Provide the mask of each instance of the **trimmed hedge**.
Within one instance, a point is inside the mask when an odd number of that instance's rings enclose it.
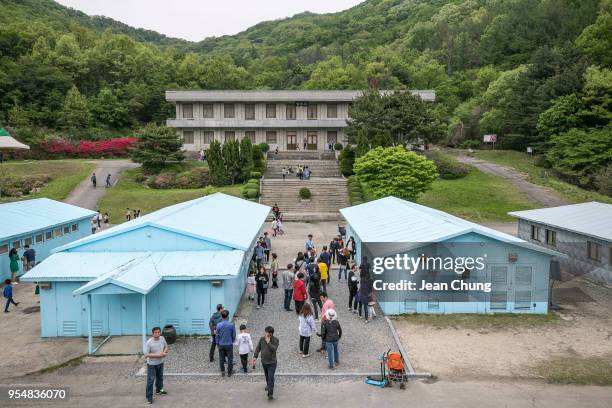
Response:
[[[342,143],[335,143],[334,146],[334,150],[339,151],[340,151],[344,148],[343,147]]]
[[[258,197],[259,193],[259,191],[257,190],[256,190],[251,189],[247,190],[247,197],[253,199]]]
[[[452,157],[438,152],[429,152],[428,157],[433,160],[437,168],[440,178],[450,180],[462,178],[466,176],[469,172],[469,166],[465,164],[461,163]]]
[[[311,191],[307,188],[306,187],[302,187],[299,191],[299,195],[301,199],[310,199],[312,195]]]
[[[269,151],[270,147],[267,143],[261,143],[258,145],[261,150],[261,152],[265,153]]]
[[[250,174],[251,179],[260,179],[262,175],[262,173],[258,171],[252,171]]]

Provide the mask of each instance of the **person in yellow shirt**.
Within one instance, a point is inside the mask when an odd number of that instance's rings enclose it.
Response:
[[[319,259],[318,268],[320,276],[321,287],[323,288],[323,291],[327,291],[326,285],[327,285],[328,272],[328,268],[327,264],[323,261]]]

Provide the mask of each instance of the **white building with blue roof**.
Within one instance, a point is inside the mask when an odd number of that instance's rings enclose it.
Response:
[[[41,261],[48,257],[53,249],[84,237],[91,235],[91,219],[96,213],[90,210],[46,198],[40,198],[0,204],[0,264],[0,276],[3,280],[10,277],[10,271],[8,254],[11,248],[17,248],[20,258],[23,253],[27,244],[36,251],[36,262]],[[24,272],[20,265],[20,274]]]
[[[444,256],[453,258],[477,255],[482,258],[483,268],[468,268],[455,278],[469,284],[489,284],[490,292],[464,290],[443,292],[401,290],[380,292],[378,301],[385,314],[422,313],[548,313],[550,262],[552,257],[562,258],[564,255],[552,249],[540,247],[516,237],[468,221],[438,210],[394,197],[386,197],[378,200],[339,210],[347,222],[347,239],[353,236],[356,246],[355,262],[360,263],[365,255],[368,259],[368,263],[373,264],[373,257],[383,258],[393,254],[406,254],[414,258],[432,259]],[[444,274],[439,267],[426,267],[415,270],[415,276],[437,283],[444,282]],[[393,270],[385,273],[387,280],[396,281],[409,278],[405,271]],[[376,281],[382,276],[372,272],[370,267],[370,273]]]
[[[23,277],[24,281],[48,283],[41,292],[41,332],[43,337],[68,336],[89,336],[89,352],[92,352],[92,336],[127,335],[142,335],[143,343],[152,327],[172,324],[180,335],[209,334],[208,321],[217,304],[222,303],[232,314],[237,307],[246,283],[246,277],[255,244],[270,209],[263,205],[220,193],[173,205],[55,249],[50,257]]]

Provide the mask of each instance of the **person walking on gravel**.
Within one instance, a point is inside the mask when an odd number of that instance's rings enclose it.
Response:
[[[108,174],[106,178],[106,188],[110,188],[112,186],[111,183],[111,174]]]
[[[222,377],[225,377],[225,362],[227,359],[227,374],[231,377],[233,373],[233,346],[236,340],[236,334],[235,325],[228,321],[230,311],[224,310],[221,313],[222,321],[216,326],[216,339],[219,349],[219,365]]]
[[[217,312],[213,313],[209,321],[209,327],[211,335],[211,344],[209,354],[209,361],[212,362],[214,361],[214,356],[216,344],[216,328],[218,324],[222,321],[221,313],[223,310],[223,305],[219,303],[216,307]]]
[[[298,315],[301,309],[308,297],[308,295],[305,286],[304,280],[304,275],[302,272],[298,272],[297,277],[293,283],[293,297],[295,305],[295,310]]]
[[[267,292],[269,284],[269,277],[266,271],[265,267],[261,266],[258,271],[255,277],[256,282],[257,300],[257,310],[264,306],[265,300],[265,296]]]
[[[312,335],[316,330],[315,321],[314,321],[312,309],[309,303],[305,303],[299,315],[299,333],[300,337],[299,344],[299,349],[302,354],[302,358],[306,358],[310,356],[309,351],[310,340]]]
[[[338,342],[342,335],[342,329],[338,320],[334,309],[328,309],[326,312],[326,319],[322,325],[321,336],[326,348],[328,360],[328,365],[329,369],[333,369],[340,364],[339,355]]]
[[[282,274],[282,281],[284,292],[284,309],[287,311],[291,311],[291,302],[293,290],[293,283],[295,279],[295,275],[293,271],[293,264],[288,264],[286,270]]]
[[[312,305],[313,311],[314,309],[315,320],[318,320],[318,316],[319,310],[322,310],[322,303],[320,297],[321,291],[320,280],[320,276],[317,270],[315,269],[311,277],[310,282],[308,286],[308,291]]]
[[[256,347],[252,364],[254,369],[258,357],[261,353],[261,361],[264,372],[266,383],[266,388],[268,400],[272,400],[273,398],[275,372],[277,367],[277,350],[279,346],[279,339],[273,336],[274,332],[274,328],[268,325],[265,329],[265,335],[259,339]]]
[[[348,281],[349,299],[348,308],[349,312],[353,312],[353,302],[357,303],[356,298],[358,290],[358,279],[356,271],[356,266],[357,265],[353,264],[350,271],[348,275]]]
[[[153,404],[153,386],[155,382],[157,396],[158,395],[166,395],[167,393],[163,386],[163,377],[164,359],[167,355],[169,351],[167,343],[164,337],[162,336],[160,327],[154,327],[152,330],[152,337],[146,342],[145,349],[145,356],[147,363],[146,399],[149,404]]]
[[[94,172],[91,177],[90,179],[92,183],[94,189],[95,187],[96,189],[97,184],[97,180],[95,172]]]

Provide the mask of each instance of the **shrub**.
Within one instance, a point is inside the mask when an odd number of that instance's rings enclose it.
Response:
[[[209,169],[204,167],[196,167],[191,170],[188,174],[189,183],[192,187],[189,188],[198,188],[207,186],[210,184],[210,180]]]
[[[461,163],[452,157],[438,152],[429,152],[428,154],[430,159],[433,160],[437,168],[440,178],[450,180],[462,178],[466,176],[469,172],[469,168],[468,165]]]
[[[265,170],[265,162],[263,154],[260,146],[255,144],[252,148],[253,162],[253,167],[254,171],[258,171],[263,174]]]
[[[159,189],[167,189],[171,188],[175,185],[176,179],[176,174],[172,173],[163,173],[157,176],[154,176],[154,182],[153,184],[154,188]]]
[[[542,155],[536,155],[534,159],[534,164],[536,167],[549,168],[551,167],[551,165],[548,161],[545,156],[545,155],[540,154]]]
[[[261,151],[261,152],[265,153],[269,151],[270,148],[268,144],[266,143],[261,143],[258,145]]]
[[[339,156],[340,166],[341,173],[346,177],[348,177],[354,174],[353,167],[355,160],[355,152],[352,148],[348,146],[342,150]]]
[[[363,204],[363,201],[361,200],[354,200],[353,202],[352,200],[352,205],[356,205]]]
[[[342,143],[335,143],[334,146],[334,150],[339,151],[340,151],[344,148],[343,147]]]
[[[357,184],[353,184],[349,186],[349,191],[352,192],[354,191],[357,192],[361,193],[362,191],[361,185]]]
[[[45,186],[50,181],[50,177],[47,175],[34,175],[32,176],[10,176],[0,177],[0,188],[2,196],[15,197],[29,194]]]
[[[262,173],[258,171],[252,171],[250,174],[251,179],[260,179],[262,175]]]
[[[595,178],[595,185],[600,193],[605,195],[612,196],[612,163],[606,166],[608,167],[603,168],[599,174]]]
[[[136,144],[136,138],[116,138],[107,140],[97,141],[81,140],[76,145],[72,144],[61,138],[56,137],[47,140],[40,143],[37,147],[46,153],[55,156],[80,157],[96,158],[103,157],[127,157]]]
[[[465,149],[478,149],[481,147],[481,143],[479,140],[475,140],[471,139],[473,140],[466,140],[462,142],[459,146],[460,148]]]
[[[142,183],[148,180],[148,178],[145,174],[141,173],[139,173],[134,177],[134,181],[137,183]]]
[[[215,187],[211,186],[207,186],[203,188],[202,192],[203,196],[205,196],[216,193],[218,191]]]
[[[299,191],[299,195],[301,199],[310,199],[312,195],[310,190],[308,188],[304,187],[302,187]]]
[[[259,194],[259,191],[254,189],[248,189],[247,192],[247,197],[250,198],[257,198]]]

